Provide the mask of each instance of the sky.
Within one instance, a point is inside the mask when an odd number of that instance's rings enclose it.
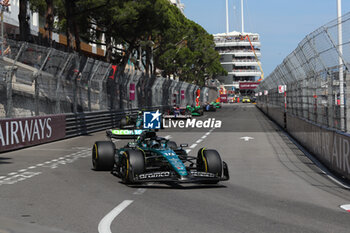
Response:
[[[305,36],[325,24],[337,18],[337,0],[244,0],[244,10],[245,32],[252,32],[260,34],[262,58],[261,59],[263,69],[266,76],[272,72],[283,60],[289,54],[294,50]],[[196,22],[206,29],[209,33],[213,34],[226,32],[226,0],[181,0],[185,5],[185,13],[186,17]],[[229,0],[229,19],[230,31],[241,31],[241,11],[240,4],[241,0]],[[342,14],[350,12],[350,0],[342,0]]]

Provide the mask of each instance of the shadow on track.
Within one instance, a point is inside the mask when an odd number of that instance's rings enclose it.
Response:
[[[7,161],[12,159],[10,158],[4,157],[0,157],[0,165],[3,164],[11,164],[12,162]]]
[[[138,188],[151,189],[176,189],[185,190],[204,189],[212,189],[223,188],[227,188],[227,186],[219,184],[188,184],[168,183],[155,183],[151,185],[143,184],[138,184],[140,185],[134,184],[131,185],[125,184],[121,181],[118,183],[128,186],[128,187],[138,189]]]

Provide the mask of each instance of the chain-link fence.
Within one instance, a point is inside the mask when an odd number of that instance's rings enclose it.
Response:
[[[278,111],[305,119],[323,126],[340,130],[345,131],[349,130],[350,124],[347,124],[347,118],[349,122],[350,116],[347,112],[350,108],[349,92],[350,88],[349,77],[350,47],[350,12],[340,19],[337,19],[319,28],[307,36],[301,41],[296,49],[284,59],[283,63],[278,66],[257,88],[258,98],[258,105],[267,111]],[[279,86],[285,86],[287,92],[278,91]],[[338,37],[338,29],[342,29],[341,38]]]
[[[124,75],[116,77],[115,67],[108,63],[72,53],[63,52],[58,50],[24,42],[14,41],[7,39],[4,43],[7,50],[0,62],[0,117],[13,117],[78,112],[106,110],[116,110],[131,109],[155,106],[186,105],[195,103],[195,92],[199,86],[158,77],[148,77],[137,71],[127,69]],[[208,101],[208,88],[202,88],[202,102]]]

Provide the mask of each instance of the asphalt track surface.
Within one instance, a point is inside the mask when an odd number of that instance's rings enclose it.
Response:
[[[234,232],[350,232],[350,214],[338,206],[350,203],[350,191],[333,182],[272,122],[261,113],[253,104],[233,104],[225,106],[217,112],[207,113],[204,117],[214,117],[223,121],[223,129],[217,129],[208,134],[208,130],[159,131],[160,135],[169,137],[179,143],[187,143],[192,146],[190,154],[194,156],[201,147],[216,148],[229,166],[231,180],[214,185],[170,185],[153,183],[139,186],[126,186],[116,177],[107,172],[96,172],[91,169],[91,148],[95,140],[105,140],[105,132],[100,132],[86,136],[78,137],[16,151],[0,154],[0,232],[99,232],[98,227],[102,219],[115,214],[110,220],[111,224],[100,231],[105,232],[110,228],[113,233],[196,232],[207,233]],[[129,199],[129,204],[120,209],[120,204]],[[245,136],[255,138],[248,141],[241,140]],[[126,143],[118,141],[117,146]],[[119,214],[112,210],[117,207]]]

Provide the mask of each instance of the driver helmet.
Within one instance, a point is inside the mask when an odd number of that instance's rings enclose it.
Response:
[[[153,149],[157,148],[160,148],[160,143],[155,140],[153,140],[150,144],[150,148],[155,148]]]

